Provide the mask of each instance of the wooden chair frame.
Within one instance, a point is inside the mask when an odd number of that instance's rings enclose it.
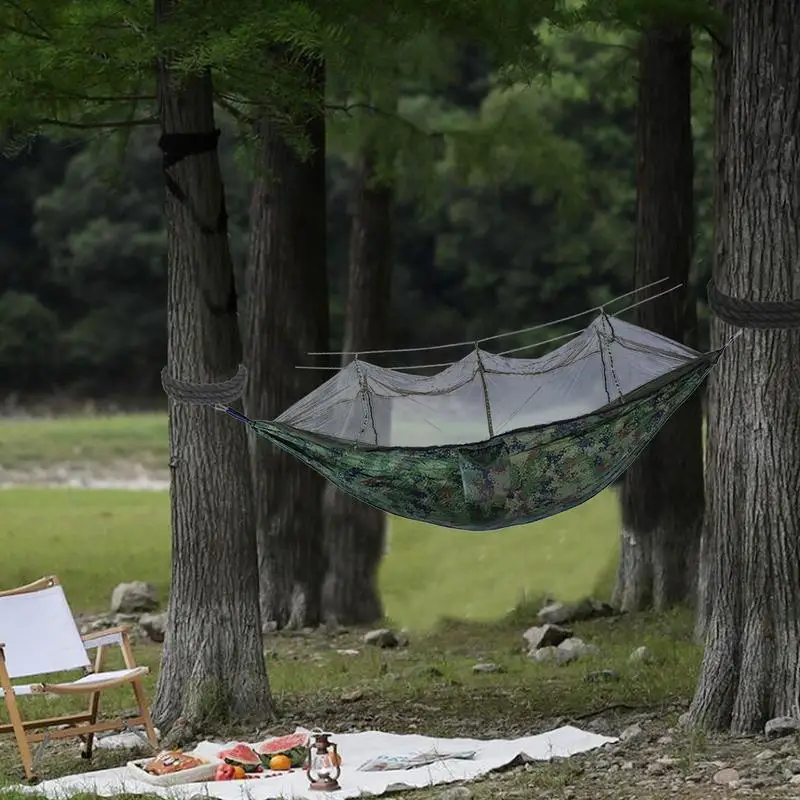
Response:
[[[158,742],[141,679],[150,672],[147,666],[137,666],[126,627],[116,627],[80,636],[87,651],[95,650],[93,670],[89,674],[98,678],[95,682],[87,676],[78,683],[43,683],[29,684],[29,692],[32,696],[47,694],[67,696],[72,695],[89,695],[88,711],[75,714],[39,719],[23,720],[16,693],[7,669],[4,644],[0,643],[0,682],[10,723],[0,725],[0,734],[14,733],[27,780],[36,781],[34,760],[31,745],[53,739],[80,738],[83,743],[82,757],[89,759],[92,755],[94,738],[96,733],[127,729],[132,726],[143,725],[148,742],[155,748]],[[118,718],[98,722],[101,692],[126,685],[131,685],[137,705],[137,715],[129,719]],[[104,679],[102,669],[107,646],[118,645],[128,674]],[[57,576],[49,576],[22,587],[0,592],[0,597],[34,592],[60,584]]]

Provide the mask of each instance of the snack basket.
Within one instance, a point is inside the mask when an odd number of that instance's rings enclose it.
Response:
[[[194,756],[203,760],[204,764],[188,769],[163,775],[154,775],[147,772],[144,768],[147,763],[152,760],[152,757],[138,759],[127,763],[127,767],[132,778],[155,786],[166,787],[189,783],[208,781],[213,779],[218,766],[224,762],[219,759],[202,756]],[[191,753],[187,755],[195,755]]]

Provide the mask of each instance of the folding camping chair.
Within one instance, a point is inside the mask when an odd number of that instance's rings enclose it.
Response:
[[[94,735],[99,732],[131,729],[135,725],[144,726],[148,742],[155,748],[157,740],[141,681],[150,668],[136,665],[126,628],[113,628],[81,636],[77,628],[63,589],[57,577],[50,576],[16,589],[0,592],[0,685],[10,723],[0,725],[0,733],[14,733],[27,780],[35,780],[35,760],[30,745],[38,743],[38,751],[48,740],[77,737],[83,741],[83,757],[91,758]],[[23,720],[17,700],[20,696],[45,694],[59,696],[89,695],[89,709],[80,713],[42,719]],[[132,686],[139,714],[131,719],[116,719],[97,722],[101,692],[125,685]],[[74,680],[50,683],[11,684],[14,679],[40,677],[83,669],[84,675]],[[119,645],[126,668],[103,672],[103,657],[108,645]],[[88,650],[95,650],[94,666],[89,661]]]

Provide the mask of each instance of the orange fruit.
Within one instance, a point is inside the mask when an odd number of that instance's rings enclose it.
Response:
[[[283,754],[277,754],[270,759],[269,766],[270,770],[290,770],[292,767],[292,759]]]
[[[244,780],[246,773],[242,766],[237,765],[235,767],[234,765],[233,780]]]

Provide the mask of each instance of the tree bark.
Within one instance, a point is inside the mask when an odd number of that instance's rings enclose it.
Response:
[[[229,721],[267,721],[274,713],[266,672],[258,604],[258,576],[245,428],[209,407],[169,403],[172,531],[172,576],[166,633],[153,711],[157,724],[167,730],[179,717],[196,729]],[[233,376],[241,359],[241,345],[236,316],[236,298],[227,234],[224,192],[216,150],[183,158],[164,170],[186,196],[181,200],[168,192],[165,209],[168,247],[168,370],[175,378],[198,383],[216,382]],[[209,72],[178,82],[162,60],[157,73],[162,134],[213,134],[215,127],[211,78]],[[160,22],[170,13],[170,0],[156,0],[156,11]]]
[[[662,25],[646,29],[641,37],[637,127],[637,214],[635,280],[637,288],[666,277],[683,283],[683,288],[651,303],[643,304],[637,311],[637,323],[674,340],[688,343],[695,337],[697,318],[695,303],[687,291],[693,248],[693,150],[691,126],[691,34],[688,26]],[[620,493],[622,520],[621,552],[613,601],[625,611],[664,607],[693,600],[704,506],[701,396],[697,393],[684,404],[627,472]]]
[[[310,86],[320,97],[319,107],[304,127],[312,153],[304,159],[286,136],[286,130],[266,113],[259,122],[257,174],[252,197],[250,250],[247,269],[246,360],[249,372],[246,406],[249,417],[273,419],[319,385],[321,372],[296,368],[313,362],[306,353],[327,350],[329,333],[326,251],[326,193],[324,95],[325,77],[323,64],[305,61]],[[251,449],[257,521],[262,619],[281,628],[317,625],[322,619],[321,598],[325,569],[322,506],[324,479],[297,460],[262,440],[253,440]]]
[[[800,330],[746,331],[731,347],[718,366],[709,430],[714,462],[709,468],[709,544],[719,577],[712,580],[713,596],[701,674],[690,712],[694,724],[743,734],[759,730],[770,717],[798,714],[800,691],[800,407],[797,390],[800,373]],[[723,237],[727,251],[724,261],[715,265],[714,281],[721,291],[734,297],[765,301],[800,300],[800,95],[800,16],[794,6],[777,0],[758,3],[734,2],[731,35],[731,93],[726,172],[730,187]],[[734,329],[719,324],[724,336],[730,336]]]
[[[713,197],[713,236],[714,248],[712,273],[718,276],[724,272],[728,251],[726,240],[729,228],[725,223],[728,213],[729,183],[727,175],[728,138],[731,92],[731,71],[730,42],[726,32],[723,40],[715,40],[713,49],[714,91],[714,151],[715,167]],[[699,560],[695,634],[698,641],[703,641],[711,614],[716,582],[721,579],[710,530],[711,511],[705,516]],[[706,485],[709,495],[713,495],[712,487],[719,462],[718,441],[717,437],[706,437]],[[718,373],[715,369],[709,376],[706,403],[708,426],[717,429],[717,422],[712,420],[719,408]],[[726,332],[720,322],[712,315],[710,323],[711,348],[718,348],[724,344]],[[717,0],[716,7],[726,20],[730,18],[732,0]]]
[[[389,334],[388,322],[391,293],[393,191],[389,185],[376,183],[375,160],[366,145],[359,157],[350,245],[349,285],[343,350],[350,352],[387,347]],[[324,590],[325,610],[341,624],[369,624],[384,616],[377,585],[378,569],[385,547],[386,515],[361,503],[329,485],[326,491],[326,543],[329,563]],[[372,396],[370,404],[377,444],[389,444],[391,417],[391,399]],[[345,355],[341,365],[346,367],[352,357]]]

